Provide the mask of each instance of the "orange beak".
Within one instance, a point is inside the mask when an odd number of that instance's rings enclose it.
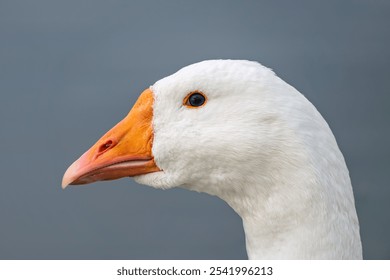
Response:
[[[68,168],[64,175],[62,182],[63,189],[69,185],[85,184],[105,180],[112,180],[124,177],[140,175],[158,171],[161,171],[155,164],[152,152],[153,133],[152,124],[154,98],[151,90],[147,89],[142,93],[132,109],[126,117],[109,131],[100,139],[86,152]]]

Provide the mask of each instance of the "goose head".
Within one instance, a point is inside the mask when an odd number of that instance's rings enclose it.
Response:
[[[256,62],[237,60],[210,60],[190,65],[169,76],[158,81],[143,92],[128,115],[69,167],[63,178],[63,187],[131,176],[139,183],[165,189],[180,187],[217,196],[226,201],[243,219],[248,256],[252,258],[301,258],[361,258],[361,250],[359,230],[350,180],[343,157],[327,124],[311,103],[295,89],[276,76],[273,71]]]

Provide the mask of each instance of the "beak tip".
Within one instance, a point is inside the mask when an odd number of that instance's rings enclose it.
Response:
[[[65,189],[71,182],[70,178],[71,177],[67,176],[67,172],[66,172],[63,177],[61,185],[62,189]]]
[[[62,186],[61,184],[62,189],[64,189],[69,185],[66,183],[62,182]]]
[[[68,167],[68,168],[64,174],[62,180],[62,184],[61,182],[62,189],[64,189],[77,179],[77,172],[79,164],[79,160],[78,160]]]

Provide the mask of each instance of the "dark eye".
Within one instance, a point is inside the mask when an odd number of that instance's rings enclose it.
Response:
[[[187,96],[188,97],[184,100],[185,102],[183,103],[187,106],[192,107],[199,107],[203,105],[206,101],[206,98],[202,93],[198,92],[194,92]]]

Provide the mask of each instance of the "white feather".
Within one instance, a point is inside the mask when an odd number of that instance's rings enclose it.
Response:
[[[210,60],[187,66],[176,73],[157,82],[151,88],[155,96],[153,123],[154,132],[153,153],[157,164],[163,171],[135,177],[138,182],[160,188],[181,187],[218,196],[229,204],[242,217],[246,238],[247,253],[250,259],[362,259],[362,250],[353,194],[347,167],[330,128],[317,110],[302,94],[279,78],[269,69],[256,62],[237,60]],[[183,100],[189,92],[199,90],[209,98],[204,106],[194,109],[183,106]]]

